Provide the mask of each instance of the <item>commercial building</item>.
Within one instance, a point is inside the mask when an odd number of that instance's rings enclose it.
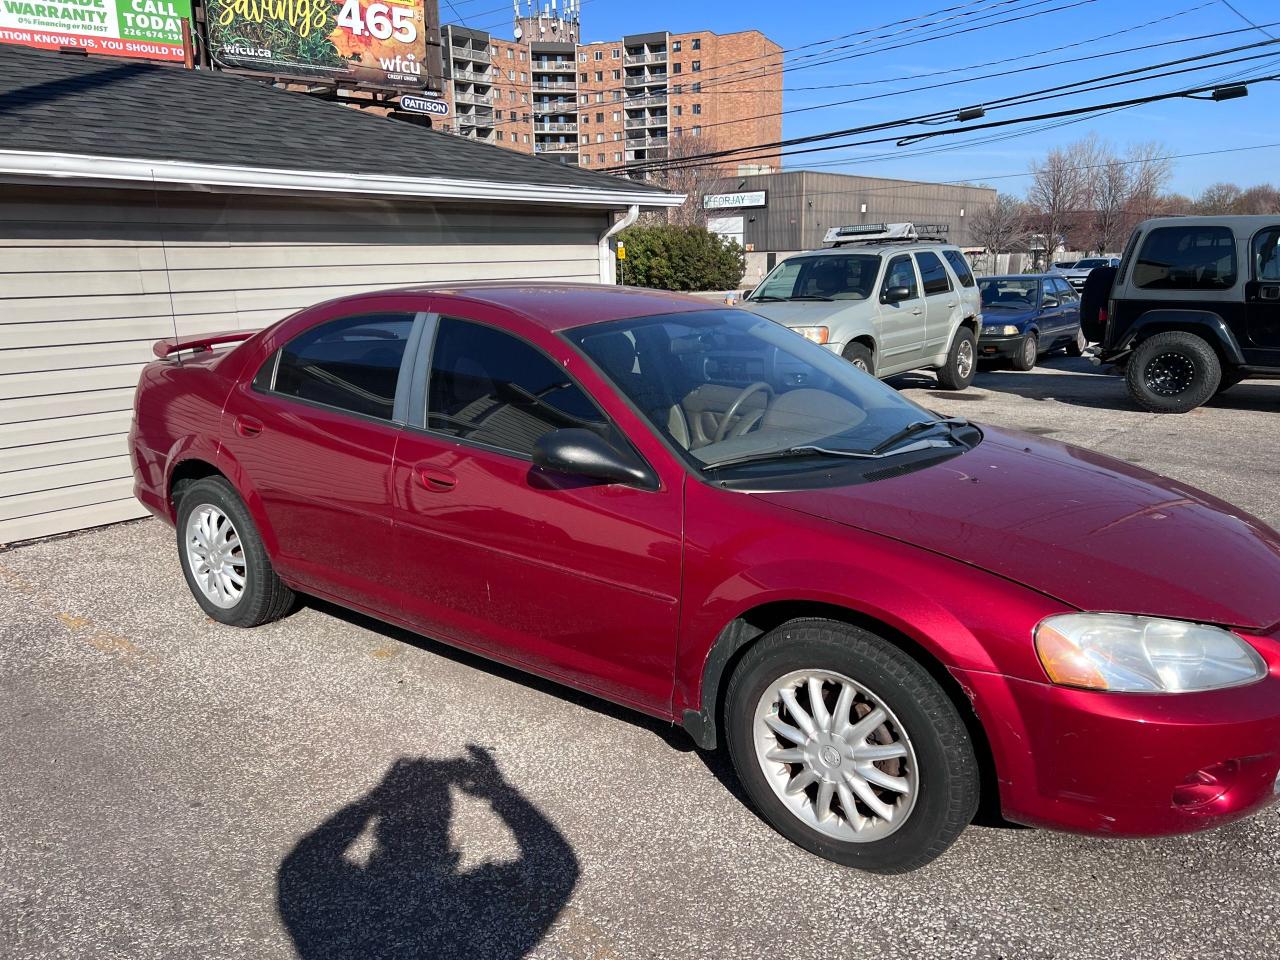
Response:
[[[832,227],[855,224],[906,222],[943,225],[949,240],[964,249],[976,247],[969,225],[977,211],[995,203],[996,190],[986,187],[924,182],[802,170],[722,178],[704,192],[703,205],[711,231],[739,240],[747,252],[746,284],[756,282],[779,261],[794,253],[822,247],[824,234]]]
[[[660,31],[589,43],[577,43],[577,20],[542,21],[536,18],[519,21],[517,41],[504,41],[487,33],[452,24],[442,28],[445,99],[454,105],[453,131],[461,136],[571,164],[614,172],[680,154],[708,152],[719,145],[768,144],[781,140],[782,50],[757,30],[720,35],[709,31],[678,33]],[[779,157],[770,153],[751,162],[765,167],[776,166]]]
[[[138,375],[156,339],[221,329],[259,329],[307,305],[350,293],[426,282],[507,279],[614,282],[608,235],[642,206],[671,206],[681,199],[638,183],[556,164],[382,118],[230,75],[0,46],[0,369],[0,544],[142,515],[131,495],[132,471],[125,442]]]

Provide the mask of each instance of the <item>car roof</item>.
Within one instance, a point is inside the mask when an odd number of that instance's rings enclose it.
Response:
[[[1158,227],[1214,225],[1236,228],[1241,232],[1251,233],[1264,226],[1274,225],[1280,222],[1280,215],[1210,215],[1178,216],[1154,218],[1143,221],[1139,226],[1145,230]]]
[[[1051,278],[1055,278],[1060,279],[1059,275],[1044,273],[1032,274],[996,275],[979,276],[977,281],[1004,280],[1041,280]]]
[[[959,249],[954,243],[922,240],[918,241],[892,241],[844,241],[841,246],[804,251],[785,258],[789,260],[803,256],[830,255],[847,255],[853,253],[889,253],[925,251],[935,251],[948,248]]]
[[[478,303],[509,310],[552,332],[598,323],[647,316],[729,308],[719,301],[666,291],[603,284],[506,281],[424,285],[381,291],[371,295],[419,295],[432,298],[439,310],[441,298],[465,302]]]

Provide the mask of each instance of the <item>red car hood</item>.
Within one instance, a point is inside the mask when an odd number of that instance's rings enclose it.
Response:
[[[1015,581],[1081,609],[1155,615],[1257,629],[1280,623],[1280,535],[1254,517],[1191,487],[1089,451],[1029,435],[984,427],[985,440],[972,451],[942,464],[902,476],[855,486],[757,495],[765,501],[913,544]]]

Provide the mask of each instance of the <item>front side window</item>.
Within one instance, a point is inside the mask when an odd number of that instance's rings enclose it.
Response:
[[[918,298],[920,294],[915,271],[910,256],[903,254],[893,258],[888,265],[882,287],[882,293],[893,287],[906,287],[909,292],[908,299]]]
[[[753,293],[749,299],[755,302],[814,299],[821,300],[864,300],[871,296],[880,264],[880,256],[872,254],[827,254],[816,256],[800,256],[791,258],[778,265]]]
[[[537,440],[553,430],[572,427],[593,429],[607,436],[608,421],[591,400],[558,366],[534,347],[512,335],[481,324],[446,317],[441,319],[434,346],[428,384],[427,429],[493,447],[524,457],[531,457]]]
[[[1137,287],[1152,290],[1223,290],[1235,285],[1237,277],[1235,242],[1233,233],[1228,227],[1180,225],[1153,229],[1148,233],[1134,266],[1133,281]]]
[[[925,295],[928,296],[950,292],[951,286],[945,268],[937,255],[931,252],[921,252],[916,255]]]
[[[1256,279],[1265,282],[1273,282],[1280,281],[1280,227],[1274,227],[1258,232],[1252,243],[1252,254]]]
[[[843,453],[875,452],[871,455],[939,446],[951,448],[944,424],[879,381],[782,326],[745,311],[713,309],[608,322],[570,329],[566,334],[667,441],[698,469],[713,471],[764,461],[771,462],[770,470],[813,469],[815,457],[826,464]],[[907,424],[919,424],[903,435]]]
[[[959,250],[951,249],[943,250],[943,255],[951,266],[962,287],[974,287],[977,283],[965,257]]]
[[[281,349],[271,388],[275,393],[383,420],[392,420],[398,376],[414,318],[411,314],[389,313],[350,317],[321,324],[299,335]]]

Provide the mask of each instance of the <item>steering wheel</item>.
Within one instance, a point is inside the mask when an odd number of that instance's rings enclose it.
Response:
[[[759,380],[745,387],[734,400],[726,411],[713,439],[713,442],[721,442],[727,433],[731,422],[737,414],[739,409],[746,400],[758,392],[766,391],[772,399],[775,390],[767,383]]]

